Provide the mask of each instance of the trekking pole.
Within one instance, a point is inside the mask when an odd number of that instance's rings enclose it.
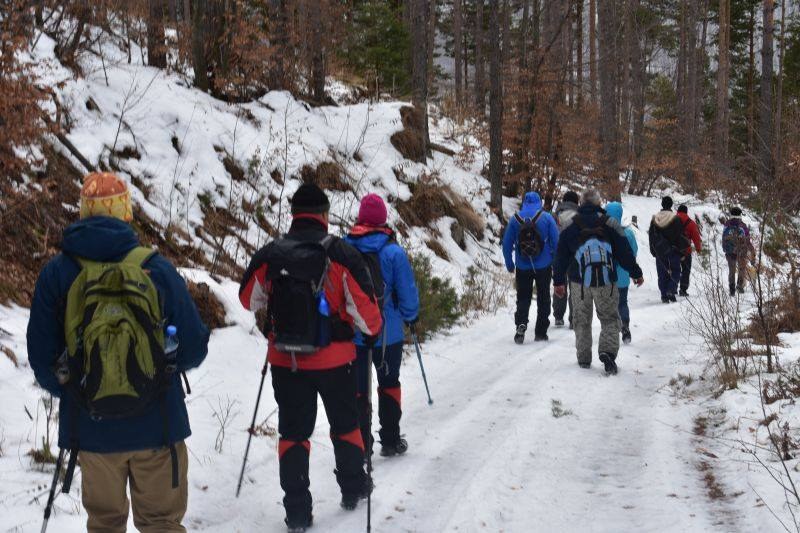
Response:
[[[243,481],[247,461],[252,438],[255,432],[255,425],[261,397],[266,376],[268,369],[268,359],[266,359],[261,372],[261,377],[259,389],[252,420],[248,433],[249,433],[245,452],[236,492],[236,497],[239,497]]]
[[[422,357],[418,338],[415,326],[412,325],[410,329],[411,331],[412,339],[413,339],[419,363],[428,398],[428,405],[432,405],[433,403],[430,392],[425,371],[424,366],[422,361]]]
[[[368,483],[367,506],[367,533],[371,533],[371,496],[373,487],[372,474],[372,435],[371,431],[372,423],[372,376],[373,354],[374,345],[368,350],[367,373],[367,402],[368,420],[367,424],[368,434],[368,443],[365,443]]]
[[[41,530],[41,533],[45,533],[47,528],[53,505],[56,493],[56,488],[62,467],[65,450],[63,447],[58,456],[55,467],[55,470],[51,487],[49,493],[47,504],[44,511],[44,518]]]

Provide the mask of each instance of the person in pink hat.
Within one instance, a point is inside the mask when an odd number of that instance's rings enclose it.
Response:
[[[375,194],[369,194],[362,199],[356,224],[345,239],[362,253],[371,272],[384,317],[384,329],[379,333],[377,343],[371,348],[358,333],[356,338],[358,373],[359,414],[361,431],[367,451],[371,454],[373,439],[369,433],[368,372],[369,349],[373,350],[373,362],[377,372],[381,454],[387,457],[401,455],[407,451],[409,443],[400,435],[400,421],[402,413],[400,371],[404,338],[403,325],[412,326],[417,322],[419,311],[419,296],[410,262],[404,249],[397,243],[394,232],[387,224],[387,207],[381,197]]]

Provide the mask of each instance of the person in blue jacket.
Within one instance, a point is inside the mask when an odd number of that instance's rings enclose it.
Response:
[[[535,341],[548,341],[547,332],[550,322],[552,266],[558,244],[559,234],[558,226],[550,213],[544,211],[540,195],[535,192],[528,192],[525,196],[520,211],[508,222],[503,241],[503,252],[507,270],[515,274],[517,295],[515,319],[516,332],[514,340],[518,345],[523,343],[529,320],[529,313],[533,296],[533,286],[535,282],[537,295],[537,318],[535,326]],[[526,256],[520,249],[520,232],[526,220],[534,222],[542,243],[541,252],[535,257]]]
[[[628,294],[631,280],[629,272],[618,263],[616,264],[617,286],[619,294],[619,314],[622,326],[621,333],[623,343],[628,344],[631,342],[630,322],[630,313],[628,303]],[[605,209],[607,215],[622,225],[623,205],[619,202],[610,202]],[[623,226],[624,232],[635,258],[638,253],[638,246],[634,232],[629,226]]]
[[[378,409],[380,428],[381,455],[387,457],[401,455],[407,451],[409,443],[400,435],[400,421],[402,414],[400,371],[405,335],[402,326],[414,327],[419,316],[419,296],[410,262],[405,251],[395,240],[394,232],[387,226],[387,208],[381,197],[375,194],[369,194],[362,199],[356,224],[345,240],[367,256],[372,256],[380,266],[380,275],[383,279],[383,292],[376,285],[376,291],[383,302],[384,328],[373,342],[373,362],[377,372],[378,392]],[[368,359],[370,347],[361,334],[357,333],[355,341],[357,353],[358,376],[359,415],[363,440],[368,453],[372,452],[372,437],[368,431],[369,413],[368,394]]]
[[[184,280],[164,257],[155,253],[143,266],[151,277],[163,302],[163,314],[167,324],[176,326],[179,345],[177,352],[177,369],[167,390],[164,404],[138,416],[112,420],[93,420],[83,407],[79,407],[59,382],[53,370],[55,361],[65,350],[64,318],[67,293],[81,270],[76,258],[102,262],[118,262],[140,243],[129,223],[132,219],[129,193],[126,183],[112,173],[87,175],[81,193],[81,220],[64,229],[61,253],[48,262],[41,272],[35,287],[27,333],[27,342],[29,361],[39,385],[59,399],[59,447],[70,448],[78,441],[82,479],[82,500],[88,514],[87,531],[124,531],[128,520],[129,506],[126,493],[129,481],[135,524],[140,531],[185,531],[181,523],[187,507],[188,489],[187,477],[188,459],[184,441],[191,433],[179,373],[199,366],[206,356],[209,331],[202,322]],[[178,466],[178,487],[174,488],[174,466]]]

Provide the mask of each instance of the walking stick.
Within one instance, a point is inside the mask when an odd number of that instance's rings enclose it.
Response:
[[[259,389],[252,420],[248,433],[249,433],[245,452],[236,492],[236,497],[239,497],[243,481],[247,461],[252,438],[255,432],[255,425],[261,397],[266,376],[268,369],[268,359],[266,359],[261,372],[261,377]]]
[[[365,445],[365,449],[367,465],[368,486],[367,505],[367,533],[371,533],[371,498],[373,482],[372,477],[372,435],[371,431],[372,423],[372,377],[373,355],[374,344],[368,351],[367,372],[367,391],[366,389],[368,418],[367,426],[368,432],[368,441]]]
[[[422,357],[418,338],[415,326],[412,325],[410,329],[411,329],[411,333],[414,343],[419,363],[428,398],[428,405],[432,405],[434,400],[432,400],[422,359]]]
[[[65,450],[63,447],[60,451],[56,462],[54,475],[48,498],[47,504],[44,511],[44,518],[41,530],[41,533],[45,533],[51,514],[56,492],[56,488],[62,467]]]

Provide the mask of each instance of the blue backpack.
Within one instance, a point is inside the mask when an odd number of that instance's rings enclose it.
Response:
[[[602,287],[612,283],[614,269],[612,248],[606,237],[605,227],[608,217],[604,216],[600,218],[597,225],[593,227],[587,227],[577,215],[572,221],[580,229],[578,249],[575,254],[575,259],[578,265],[581,284],[585,287]]]
[[[725,226],[722,237],[722,246],[725,254],[731,256],[735,256],[747,249],[747,235],[745,230],[741,225],[735,224]]]

